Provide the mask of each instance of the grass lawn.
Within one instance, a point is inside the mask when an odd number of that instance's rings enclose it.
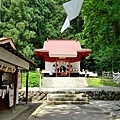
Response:
[[[106,79],[106,81],[104,78],[104,82],[101,78],[92,78],[88,77],[87,80],[88,86],[91,87],[106,86],[117,86],[117,84],[113,82],[113,81],[109,79],[110,80]],[[31,87],[38,87],[39,86],[40,78],[40,73],[37,71],[30,71],[29,74],[28,86]],[[22,87],[25,87],[26,85],[26,76],[24,72],[22,75]]]
[[[113,82],[113,81],[109,79],[110,80],[106,79],[102,80],[101,78],[87,78],[87,82],[89,87],[93,87],[104,86],[111,86],[116,87],[117,85],[117,84]]]

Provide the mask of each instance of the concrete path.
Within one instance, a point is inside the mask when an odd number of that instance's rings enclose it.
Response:
[[[28,91],[44,91],[42,92],[47,91],[45,92],[49,91],[47,92],[56,91],[84,91],[82,92],[89,91],[99,91],[103,90],[108,91],[120,91],[120,87],[115,87],[107,86],[104,86],[100,87],[93,87],[79,88],[44,88],[34,87],[30,88],[29,86]],[[25,87],[19,90],[20,91],[24,91],[27,89]]]
[[[41,103],[28,103],[28,104],[27,106],[24,102],[23,104],[20,104],[16,106],[16,110],[12,111],[12,107],[11,109],[7,109],[2,111],[0,111],[0,120],[25,120],[35,111],[37,107],[41,105]]]
[[[39,90],[44,92],[44,91],[48,92],[46,91],[50,92],[55,91],[82,91],[80,92],[84,91],[82,92],[91,91],[103,91],[101,90],[108,91],[120,91],[120,88],[118,87],[104,86],[100,87],[93,87],[79,88],[40,88]]]
[[[42,79],[41,88],[84,88],[88,86],[87,81],[86,83],[86,78],[84,77],[45,77]]]
[[[18,105],[17,104],[16,109],[15,111],[12,111],[12,109],[8,109],[1,111],[0,112],[0,120],[11,120],[18,115],[23,111],[24,111],[29,108],[27,107],[29,106],[23,105]]]
[[[84,105],[52,105],[54,106],[43,104],[43,105],[38,107],[34,113],[30,116],[28,120],[120,120],[120,106],[119,109],[117,108],[120,103],[120,101],[91,101],[90,104]]]

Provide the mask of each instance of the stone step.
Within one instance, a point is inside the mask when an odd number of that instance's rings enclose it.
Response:
[[[73,91],[67,92],[67,91],[63,93],[58,92],[60,93],[51,93],[47,94],[47,100],[48,104],[54,105],[65,104],[88,104],[89,102],[88,96],[84,93],[80,93],[76,94],[75,91]]]
[[[73,91],[69,90],[71,91],[67,90],[69,91],[65,90],[55,90],[53,91],[49,91],[49,94],[87,94],[83,91]]]
[[[58,93],[60,94],[48,94],[47,96],[47,100],[52,101],[58,101],[56,100],[61,101],[69,101],[67,100],[72,101],[83,101],[88,100],[88,98],[85,93],[77,94],[73,94],[75,93],[71,94],[70,93],[68,94],[69,93],[65,94],[61,93],[63,94]]]
[[[88,97],[48,97],[47,100],[50,101],[88,101]]]
[[[43,89],[48,88],[58,88],[60,89],[64,88],[62,89],[67,88],[71,89],[70,88],[74,89],[75,87],[75,89],[82,88],[86,88],[88,86],[80,85],[79,86],[77,85],[72,86],[74,85],[60,85],[57,87],[56,87],[57,85],[42,85],[41,89],[42,87]],[[60,84],[61,84],[61,83],[60,82]]]
[[[89,104],[89,101],[47,101],[47,104],[50,105],[55,105],[68,104],[80,104],[78,105],[85,104]]]
[[[76,98],[86,97],[86,94],[84,93],[77,94],[73,93],[64,93],[66,94],[62,93],[61,94],[59,93],[49,93],[48,95],[47,93],[47,98],[50,98],[55,97],[53,98],[58,97],[78,97]]]

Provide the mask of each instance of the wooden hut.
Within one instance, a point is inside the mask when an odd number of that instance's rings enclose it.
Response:
[[[17,87],[18,81],[18,73],[20,70],[24,70],[29,71],[30,64],[31,65],[36,65],[35,63],[28,59],[16,50],[16,48],[11,38],[0,38],[0,111],[10,107],[14,107],[12,108],[16,109],[16,105],[18,102],[18,91]],[[28,84],[28,75],[27,73],[26,82],[26,102],[27,104],[27,100]]]

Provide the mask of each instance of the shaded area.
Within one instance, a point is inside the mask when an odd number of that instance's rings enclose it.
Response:
[[[12,109],[13,108],[7,109],[0,111],[0,120],[11,120],[18,115],[23,111],[24,111],[29,107],[25,105],[25,104],[23,105],[18,105],[16,106],[16,110]]]
[[[120,104],[120,101],[116,102],[110,101],[91,101],[91,103],[86,105],[55,105],[51,106],[47,105],[40,108],[35,111],[29,119],[30,120],[108,120],[118,118],[120,119],[120,111],[116,111],[116,110],[112,108],[114,108],[116,104]]]
[[[40,103],[29,103],[28,106],[28,108],[22,112],[14,118],[11,120],[24,120],[28,119],[28,118],[36,109],[38,107],[42,104]]]

